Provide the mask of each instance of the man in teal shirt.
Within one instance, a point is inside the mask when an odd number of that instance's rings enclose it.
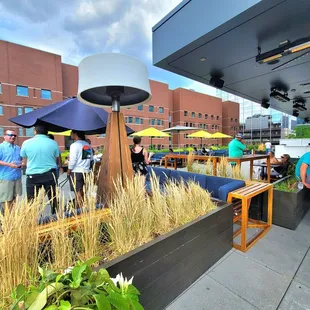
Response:
[[[35,193],[43,186],[51,202],[51,207],[53,215],[56,211],[56,201],[55,197],[57,180],[56,177],[56,170],[55,163],[58,162],[61,168],[61,162],[58,144],[47,136],[48,131],[44,125],[37,125],[35,128],[35,136],[32,138],[24,142],[21,149],[21,156],[27,167],[26,172],[27,177],[26,182],[27,198],[32,200],[35,196]]]
[[[229,157],[234,158],[239,158],[243,156],[243,151],[246,150],[246,146],[244,142],[243,141],[243,135],[240,133],[238,133],[235,138],[235,139],[231,141],[228,145]]]
[[[301,180],[305,187],[310,188],[310,152],[306,152],[298,161],[296,167],[295,174],[298,179]]]

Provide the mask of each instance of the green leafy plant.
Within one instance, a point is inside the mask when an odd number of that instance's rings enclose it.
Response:
[[[291,178],[285,180],[285,181],[277,183],[274,186],[275,189],[278,190],[288,192],[295,192],[297,191],[296,184],[296,179],[295,177],[291,177]]]
[[[10,309],[41,310],[41,309],[50,310],[92,310],[111,310],[115,309],[134,310],[139,310],[144,309],[139,302],[139,292],[132,284],[132,279],[128,280],[121,274],[114,279],[110,277],[106,269],[102,268],[97,271],[93,271],[91,266],[99,261],[100,257],[95,257],[84,262],[77,262],[75,266],[67,269],[62,273],[58,273],[51,270],[45,270],[39,267],[40,279],[35,285],[28,285],[28,287],[21,284],[16,287],[12,293],[12,298],[14,302]]]

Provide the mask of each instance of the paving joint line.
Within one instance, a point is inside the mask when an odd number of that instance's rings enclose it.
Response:
[[[285,297],[295,278],[301,266],[304,261],[310,250],[310,246],[309,245],[308,249],[305,254],[295,273],[290,282],[281,299],[276,309],[277,310],[278,310]]]
[[[206,276],[209,276],[211,278],[220,285],[222,286],[235,295],[243,300],[247,303],[254,307],[255,309],[260,310],[259,308],[258,308],[249,301],[247,300],[243,297],[229,288],[230,287],[225,286],[225,285],[214,278],[209,274]]]

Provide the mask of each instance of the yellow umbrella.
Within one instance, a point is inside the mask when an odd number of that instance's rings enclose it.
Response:
[[[130,135],[133,136],[150,137],[151,139],[151,146],[152,144],[152,138],[155,137],[170,137],[170,135],[159,130],[155,128],[152,127],[136,132]]]
[[[218,132],[217,132],[213,134],[212,133],[211,138],[221,139],[224,138],[232,138],[231,136]]]
[[[201,147],[202,145],[202,139],[204,138],[208,138],[206,139],[213,137],[211,136],[213,135],[208,132],[203,130],[199,130],[201,131],[198,131],[194,133],[187,135],[188,137],[192,137],[201,138]]]
[[[48,133],[50,134],[62,136],[71,136],[71,130],[66,130],[68,131],[58,132],[53,132],[49,131]]]

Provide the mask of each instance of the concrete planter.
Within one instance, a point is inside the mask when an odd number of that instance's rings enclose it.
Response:
[[[146,244],[101,266],[107,268],[111,276],[114,277],[121,272],[127,277],[134,276],[134,285],[140,290],[141,294],[140,301],[146,309],[163,309],[169,304],[223,256],[232,248],[233,224],[233,216],[232,205],[226,203],[209,213],[165,235],[161,236]]]

